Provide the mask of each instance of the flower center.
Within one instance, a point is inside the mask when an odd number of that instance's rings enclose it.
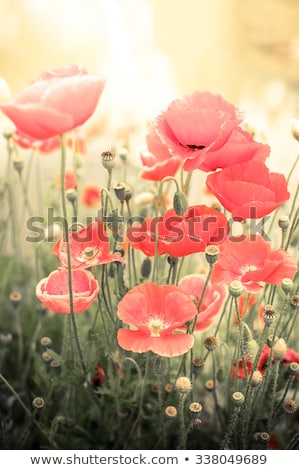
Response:
[[[203,145],[187,144],[187,147],[191,149],[192,150],[200,150],[205,148],[207,146]]]
[[[98,248],[90,246],[91,247],[86,247],[80,254],[80,258],[84,261],[91,261],[95,260],[98,256],[100,252],[100,251]]]
[[[147,324],[148,329],[149,328],[151,336],[155,337],[159,337],[162,330],[165,329],[166,325],[164,324],[163,320],[157,317],[153,317],[155,318],[151,318]]]
[[[250,272],[258,270],[257,269],[257,267],[253,265],[248,265],[244,267],[244,271],[246,272]]]

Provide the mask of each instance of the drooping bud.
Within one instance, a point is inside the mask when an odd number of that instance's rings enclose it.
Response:
[[[144,259],[141,265],[141,275],[143,279],[147,279],[149,276],[151,272],[152,263],[150,258],[148,257]]]
[[[18,154],[17,154],[12,158],[12,162],[15,169],[18,173],[21,173],[24,167],[24,158]]]
[[[188,203],[186,198],[182,192],[180,191],[176,191],[174,195],[173,202],[173,207],[176,214],[176,215],[180,216],[180,217],[184,215],[188,207]]]

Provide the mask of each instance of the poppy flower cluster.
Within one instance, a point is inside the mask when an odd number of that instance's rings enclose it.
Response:
[[[124,261],[119,254],[111,254],[108,236],[101,221],[98,220],[75,232],[69,231],[69,243],[71,258],[71,269],[73,296],[74,312],[81,312],[87,309],[96,298],[99,292],[99,288],[98,283],[90,272],[85,270],[88,268],[117,261],[123,263]],[[36,289],[36,294],[40,301],[51,310],[61,313],[69,313],[70,305],[68,283],[68,272],[67,243],[64,236],[53,245],[52,251],[59,259],[61,266],[58,270],[51,273],[48,278],[41,280]]]
[[[183,216],[178,216],[174,209],[170,209],[157,219],[153,218],[146,219],[140,224],[129,227],[127,231],[127,238],[132,247],[141,251],[148,256],[154,256],[157,250],[159,255],[167,254],[174,257],[180,257],[189,255],[193,253],[203,252],[208,245],[220,245],[226,239],[229,229],[228,222],[225,215],[212,208],[202,205],[198,205],[189,207]]]

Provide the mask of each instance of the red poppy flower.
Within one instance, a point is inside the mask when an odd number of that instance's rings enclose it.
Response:
[[[295,262],[288,253],[281,249],[277,249],[272,251],[270,243],[265,241],[259,234],[253,236],[245,235],[237,238],[227,239],[220,247],[220,254],[212,274],[212,282],[229,284],[232,280],[240,280],[248,292],[259,292],[263,287],[262,283],[276,284],[280,284],[283,278],[287,277],[293,279],[297,271],[297,267]]]
[[[168,149],[163,143],[154,128],[151,126],[146,136],[146,145],[142,147],[139,152],[139,156],[143,167],[141,174],[141,178],[148,180],[160,181],[167,176],[174,176],[179,168],[181,162],[179,158],[173,156]]]
[[[94,388],[98,388],[102,386],[107,380],[107,377],[103,368],[99,365],[96,366],[96,370],[95,372],[91,378],[92,384]]]
[[[183,293],[178,287],[171,285],[159,285],[149,282],[138,285],[130,290],[119,303],[118,308],[118,317],[126,324],[131,325],[136,328],[133,330],[122,328],[118,330],[117,336],[119,345],[124,349],[139,353],[151,351],[161,356],[171,357],[181,355],[187,352],[193,345],[194,340],[192,335],[183,333],[174,333],[174,331],[180,328],[183,324],[192,319],[196,315],[197,311],[196,307],[190,298]]]
[[[175,257],[185,256],[194,253],[204,251],[207,245],[217,245],[221,243],[226,239],[228,231],[228,223],[226,217],[221,213],[216,210],[203,205],[189,207],[183,217],[177,216],[173,209],[166,211],[164,215],[159,218],[157,226],[158,232],[158,251],[159,255],[168,254]],[[156,249],[156,218],[150,218],[143,221],[141,225],[129,227],[127,234],[128,239],[132,247],[140,250],[148,256],[154,256]]]
[[[223,206],[232,213],[233,218],[243,219],[252,218],[261,218],[270,213],[289,199],[290,195],[287,189],[287,181],[283,174],[275,173],[270,173],[264,163],[254,160],[251,161],[233,165],[215,173],[208,175],[206,182],[208,188],[218,199]]]
[[[108,236],[101,221],[98,220],[76,232],[69,232],[69,239],[71,255],[71,263],[72,269],[82,269],[102,264],[106,264],[115,261],[123,263],[124,261],[122,257],[118,254],[110,254],[110,245]],[[53,253],[58,257],[60,262],[63,267],[67,267],[67,246],[64,238],[60,238],[55,244],[52,249]]]
[[[170,150],[173,155],[185,160],[184,169],[190,171],[197,168],[206,171],[213,171],[241,161],[250,160],[254,158],[265,158],[269,153],[269,147],[265,145],[254,142],[250,134],[239,127],[243,117],[239,110],[220,96],[205,92],[198,91],[175,100],[171,102],[166,111],[160,114],[153,123],[161,139]]]
[[[69,314],[70,312],[70,301],[68,283],[68,271],[59,267],[58,270],[52,272],[48,277],[41,280],[36,287],[36,297],[50,310],[58,313]],[[77,313],[87,310],[96,298],[99,292],[99,288],[97,280],[92,275],[89,271],[83,270],[73,270],[72,275],[73,301],[74,305],[74,312]]]
[[[258,363],[257,368],[264,376],[266,371],[269,360],[271,352],[271,348],[265,344],[262,349],[260,357]],[[288,348],[284,357],[282,364],[286,366],[293,362],[299,362],[299,353],[292,349]],[[245,378],[245,373],[243,363],[240,359],[238,370],[238,378]],[[246,364],[247,374],[251,374],[253,364],[247,356],[245,359]],[[236,378],[236,365],[234,365],[232,372],[232,378]],[[299,374],[297,374],[295,379],[299,379]]]
[[[17,94],[12,100],[0,105],[0,109],[10,118],[18,129],[22,132],[37,140],[47,139],[67,132],[74,129],[85,122],[93,113],[103,90],[105,82],[103,78],[93,75],[88,74],[81,66],[75,65],[71,65],[42,73],[39,78],[26,88]]]
[[[82,194],[81,199],[84,206],[92,208],[93,207],[98,207],[100,203],[100,190],[99,186],[95,185],[88,185],[90,186],[85,186],[82,190]]]
[[[206,289],[200,309],[196,325],[195,330],[200,331],[206,330],[213,323],[215,316],[219,313],[224,300],[226,296],[226,290],[224,286],[218,285],[214,286],[209,282]],[[182,278],[179,283],[178,286],[186,295],[194,297],[197,306],[206,281],[206,277],[202,275],[187,275]]]

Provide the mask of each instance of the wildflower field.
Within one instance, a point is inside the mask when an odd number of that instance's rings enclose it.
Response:
[[[8,122],[2,133],[2,159],[0,231],[0,449],[53,449],[197,449],[290,450],[299,448],[298,384],[299,376],[299,281],[298,268],[299,212],[298,155],[286,155],[286,161],[292,162],[283,174],[271,171],[271,142],[261,142],[246,125],[247,112],[210,91],[197,91],[175,99],[148,122],[140,146],[132,147],[129,131],[102,147],[102,140],[88,134],[85,125],[101,107],[101,96],[105,91],[105,78],[89,73],[77,64],[44,72],[10,100],[0,103],[2,115]],[[41,160],[58,162],[54,177],[41,172]],[[299,122],[295,118],[290,126],[290,138],[299,141]]]

